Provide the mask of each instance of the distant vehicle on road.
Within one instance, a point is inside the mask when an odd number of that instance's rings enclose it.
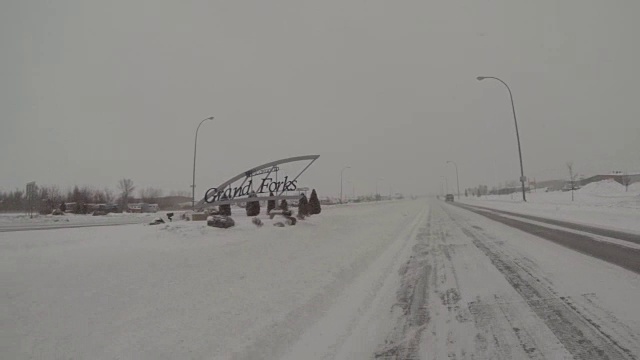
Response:
[[[119,212],[119,209],[117,204],[88,204],[88,211],[91,212],[97,211],[102,212],[106,213],[104,214],[111,213],[115,213]],[[67,204],[68,208],[69,204]]]
[[[445,199],[446,202],[454,202],[454,195],[452,194],[446,194]]]

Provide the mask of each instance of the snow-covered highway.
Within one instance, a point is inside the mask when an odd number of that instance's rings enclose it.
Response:
[[[77,215],[73,214],[65,214],[64,216],[44,215],[37,215],[33,218],[23,214],[0,214],[0,232],[28,231],[33,230],[45,230],[88,227],[103,226],[111,226],[147,223],[161,214],[147,214],[143,213],[133,214],[112,213],[105,216]]]
[[[3,358],[182,359],[519,359],[600,358],[629,359],[640,358],[640,274],[459,207],[433,200],[417,200],[329,207],[293,227],[275,228],[264,215],[265,227],[257,228],[245,217],[236,217],[237,226],[226,230],[210,228],[199,222],[177,222],[156,226],[140,225],[0,233],[0,352]]]

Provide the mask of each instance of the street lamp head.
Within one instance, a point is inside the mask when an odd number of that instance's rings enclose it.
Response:
[[[487,77],[482,76],[478,76],[477,79],[479,81],[481,81],[485,79]]]

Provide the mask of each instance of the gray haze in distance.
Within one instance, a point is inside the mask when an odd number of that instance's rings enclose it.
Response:
[[[476,81],[478,75],[499,76],[511,85],[516,100],[526,175],[537,180],[566,177],[565,161],[573,160],[577,173],[640,170],[640,50],[639,1],[550,0],[534,1],[491,0],[389,1],[38,1],[7,0],[0,2],[0,47],[2,54],[0,93],[0,190],[23,189],[28,180],[67,187],[75,184],[114,188],[121,177],[132,178],[138,187],[154,186],[169,190],[190,191],[194,130],[201,119],[215,115],[216,121],[203,124],[199,134],[197,183],[199,192],[257,164],[289,156],[320,153],[321,157],[304,176],[303,184],[318,188],[321,196],[338,194],[340,168],[351,165],[344,178],[355,182],[358,193],[373,192],[379,177],[382,192],[389,186],[406,193],[439,192],[443,174],[453,186],[456,171],[445,160],[458,162],[462,188],[519,179],[519,169],[511,110],[506,89],[496,81]]]

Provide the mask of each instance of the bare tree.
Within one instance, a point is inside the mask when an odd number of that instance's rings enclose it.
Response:
[[[55,186],[42,186],[37,188],[37,193],[36,197],[39,201],[36,206],[39,207],[39,211],[44,214],[49,214],[54,209],[58,207],[64,201],[64,197],[58,187],[54,185]]]
[[[113,203],[113,194],[110,189],[106,188],[104,190],[96,189],[92,191],[92,201],[95,203],[99,204],[106,203],[104,204]]]
[[[139,195],[140,197],[144,202],[151,203],[157,202],[158,198],[162,197],[163,193],[162,189],[150,187],[146,187],[148,188],[140,189],[139,191]]]
[[[118,183],[118,188],[120,191],[121,198],[121,203],[124,211],[128,205],[128,202],[130,197],[135,189],[135,187],[132,180],[131,179],[123,178]]]
[[[39,193],[38,198],[42,200],[51,200],[54,204],[58,204],[65,200],[61,191],[57,186],[53,185],[54,186],[43,186],[38,188]]]
[[[105,187],[103,193],[105,200],[106,203],[114,203],[115,199],[115,197],[112,190],[108,188]]]
[[[182,191],[172,191],[168,194],[171,196],[174,196],[191,197],[191,193],[190,192],[185,190],[180,190]]]
[[[574,162],[570,161],[566,163],[566,165],[568,169],[570,177],[570,182],[572,198],[572,201],[575,201],[574,200],[575,180],[577,175],[573,173],[573,163]]]
[[[91,202],[93,197],[94,197],[94,193],[92,189],[87,186],[80,187],[76,185],[72,188],[74,189],[69,189],[67,193],[67,201],[74,202],[77,204],[87,204]]]

